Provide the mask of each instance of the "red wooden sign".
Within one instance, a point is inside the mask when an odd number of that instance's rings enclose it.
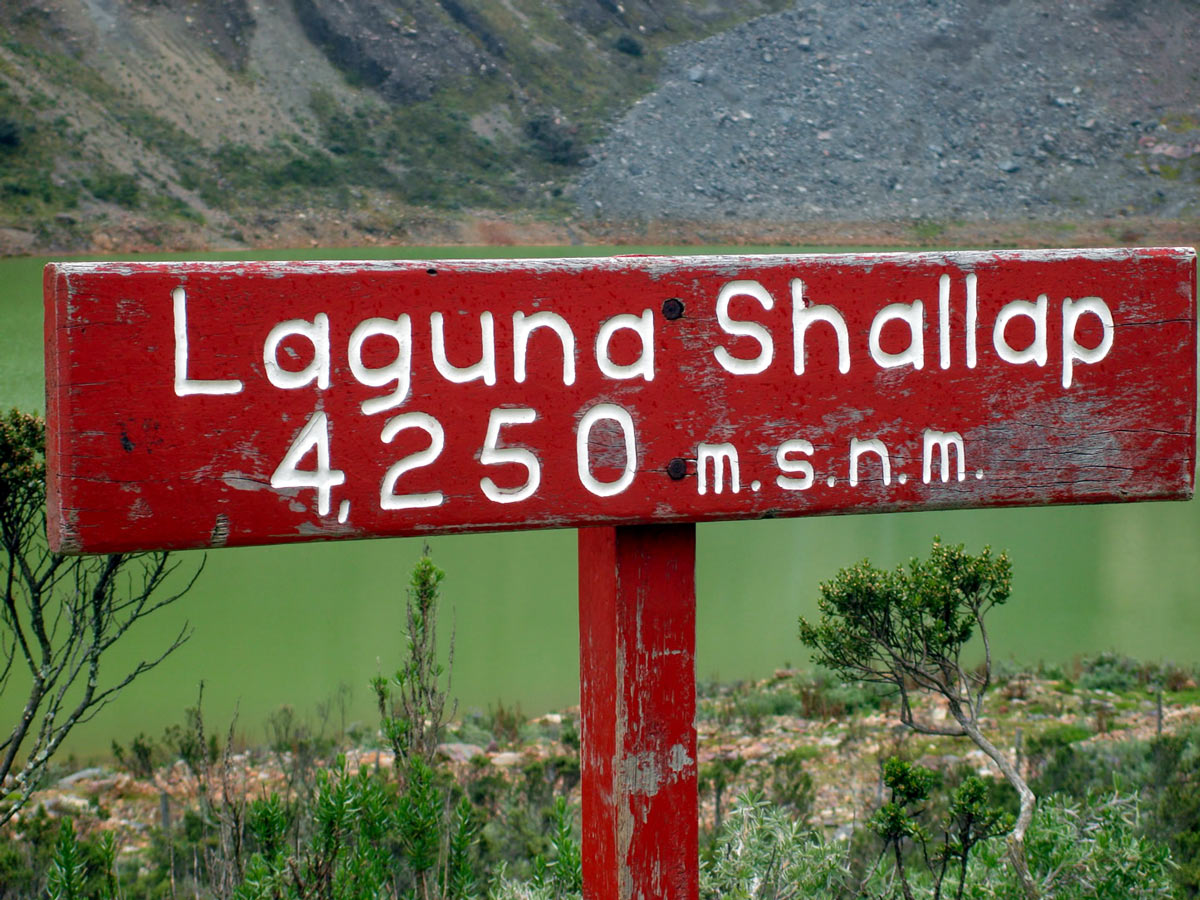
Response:
[[[1191,249],[1097,251],[410,262],[51,264],[45,274],[52,544],[67,551],[114,551],[599,524],[665,523],[847,512],[1187,497],[1192,492],[1195,394],[1195,262]]]
[[[52,265],[46,268],[49,508],[52,545],[69,551],[112,551],[515,528],[604,525],[580,530],[580,592],[584,894],[589,900],[698,896],[694,636],[694,521],[874,510],[1184,498],[1192,493],[1195,443],[1195,256],[1190,249],[1104,251],[399,263]]]

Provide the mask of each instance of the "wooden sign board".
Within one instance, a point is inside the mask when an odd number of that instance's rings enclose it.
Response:
[[[608,524],[670,523],[872,511],[1187,498],[1193,490],[1196,395],[1195,257],[1191,249],[408,262],[53,263],[45,269],[50,527],[52,546],[72,553]]]
[[[359,263],[61,264],[46,267],[49,513],[51,545],[60,550],[94,552],[583,525],[579,539],[584,887],[587,900],[698,897],[694,634],[694,521],[844,512],[1187,498],[1193,489],[1196,386],[1195,255],[1189,249],[1048,252]]]

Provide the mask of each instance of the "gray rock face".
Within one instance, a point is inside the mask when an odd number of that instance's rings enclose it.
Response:
[[[1127,213],[1185,217],[1199,211],[1200,135],[1194,119],[1200,8],[1181,0],[979,0],[801,1],[791,11],[765,16],[707,40],[673,47],[656,90],[629,110],[591,154],[590,166],[573,187],[581,214],[617,220],[867,221],[884,219],[1003,220],[1107,217]]]
[[[333,62],[392,100],[400,102],[428,99],[436,88],[464,73],[475,72],[488,63],[489,53],[470,39],[470,33],[445,22],[436,3],[413,3],[410,9],[399,9],[383,0],[292,0],[297,15],[311,41],[322,48]]]
[[[529,47],[512,52],[485,2],[467,0],[290,0],[309,40],[323,49],[332,63],[392,101],[402,103],[427,99],[440,87],[497,71],[519,82],[521,76],[517,58],[530,56]],[[534,53],[557,52],[552,42],[538,42],[537,14],[553,16],[586,32],[592,52],[606,53],[618,33],[617,51],[639,56],[642,51],[636,36],[669,31],[681,18],[703,22],[721,21],[738,10],[743,17],[781,6],[772,0],[623,0],[541,0],[523,11],[508,3],[508,8],[523,24],[522,40],[533,37]]]

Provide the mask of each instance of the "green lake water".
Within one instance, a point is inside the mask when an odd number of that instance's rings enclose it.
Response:
[[[889,567],[927,550],[934,535],[977,551],[985,544],[1011,552],[1015,568],[1013,599],[992,614],[993,646],[999,657],[1062,662],[1110,648],[1145,659],[1200,663],[1200,506],[1193,502],[1094,507],[982,510],[725,523],[699,526],[697,559],[697,675],[728,680],[766,675],[779,665],[807,665],[807,654],[796,638],[796,616],[814,614],[817,583],[863,557]],[[108,664],[111,674],[160,648],[187,622],[193,639],[79,732],[70,747],[82,755],[106,751],[112,738],[125,742],[141,731],[156,736],[194,702],[202,680],[210,729],[223,730],[237,709],[239,728],[251,741],[263,738],[265,717],[285,703],[313,721],[317,705],[347,684],[351,691],[350,718],[372,723],[367,683],[374,674],[395,669],[403,644],[403,598],[411,567],[423,548],[419,540],[397,539],[214,551],[208,554],[203,575],[188,597],[143,623]],[[454,693],[462,711],[502,703],[532,714],[578,702],[576,551],[573,530],[431,538],[435,562],[445,570],[443,641],[455,630]],[[44,411],[40,259],[0,260],[0,407]],[[305,256],[488,256],[498,249],[409,249],[381,251],[313,251]],[[0,728],[7,731],[19,698],[0,697]],[[511,255],[605,252],[522,248]],[[202,553],[180,554],[185,568],[201,564]]]

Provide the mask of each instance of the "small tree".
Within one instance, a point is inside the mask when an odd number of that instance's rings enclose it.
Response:
[[[437,624],[441,584],[446,574],[432,562],[427,545],[412,572],[406,603],[406,658],[390,681],[381,675],[372,680],[383,734],[391,746],[401,790],[396,809],[396,824],[401,852],[414,881],[413,896],[422,900],[458,900],[473,895],[475,889],[472,850],[479,837],[479,826],[469,800],[463,796],[456,806],[438,772],[437,746],[446,722],[454,653],[454,637],[451,633],[447,666],[438,662]],[[451,703],[451,717],[457,704]]]
[[[853,679],[890,685],[899,693],[901,722],[919,733],[970,738],[997,766],[1019,795],[1020,810],[1009,837],[1009,858],[1028,897],[1038,896],[1025,860],[1024,839],[1035,808],[1035,796],[1010,761],[983,733],[979,725],[984,697],[991,683],[991,652],[984,616],[994,607],[1007,601],[1011,591],[1011,565],[1006,554],[993,557],[987,547],[979,557],[965,553],[962,547],[948,547],[935,538],[928,560],[914,560],[890,572],[875,568],[867,561],[839,572],[832,581],[820,584],[819,621],[816,625],[800,618],[800,639],[815,650],[813,662]],[[915,719],[911,701],[913,689],[944,697],[954,725],[941,726]],[[981,666],[968,668],[963,659],[965,649],[977,634],[985,657]]]
[[[73,728],[91,719],[122,689],[174,651],[190,636],[186,624],[158,657],[139,662],[123,674],[111,679],[102,677],[101,663],[109,649],[143,618],[180,598],[194,583],[199,570],[174,594],[161,590],[177,566],[167,552],[71,557],[49,551],[45,539],[45,427],[42,419],[15,411],[0,417],[0,594],[0,698],[29,684],[20,717],[7,736],[0,738],[0,783],[6,796],[0,807],[0,826],[21,808],[35,789],[50,759]]]
[[[907,843],[920,847],[920,855],[932,878],[932,900],[941,900],[950,866],[957,865],[957,885],[956,900],[962,900],[967,882],[968,865],[973,849],[982,842],[1005,833],[1011,826],[1011,816],[989,805],[986,784],[975,775],[968,775],[952,793],[948,808],[942,818],[940,844],[923,821],[939,818],[932,815],[929,802],[931,791],[941,783],[940,775],[934,770],[910,763],[897,757],[891,757],[884,763],[883,780],[892,797],[865,824],[883,840],[882,855],[893,851],[895,869],[905,900],[915,900],[905,867],[904,848]]]
[[[453,633],[450,640],[448,664],[444,666],[438,661],[437,622],[440,589],[445,573],[435,565],[426,546],[412,573],[406,605],[407,657],[392,678],[396,691],[384,676],[376,676],[371,683],[381,718],[384,734],[393,748],[397,768],[401,769],[413,759],[420,759],[427,765],[433,765],[440,734],[447,718],[446,705],[451,686],[454,646]],[[457,706],[452,703],[449,717],[453,716]],[[444,691],[441,683],[443,674],[447,677]]]

